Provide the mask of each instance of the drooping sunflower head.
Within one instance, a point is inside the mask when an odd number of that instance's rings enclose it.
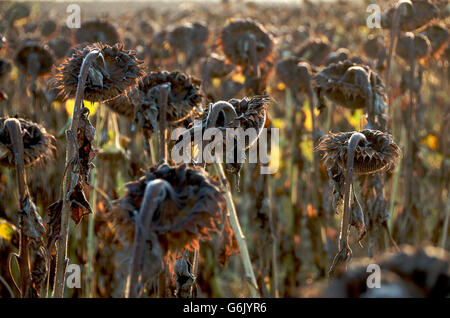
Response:
[[[53,59],[52,55],[49,50],[48,50],[37,41],[27,40],[21,44],[17,51],[14,59],[15,63],[20,70],[28,75],[35,77],[43,75],[50,72],[53,64]]]
[[[84,93],[84,99],[91,101],[106,101],[116,97],[124,93],[127,89],[137,85],[139,76],[140,77],[144,74],[142,70],[141,61],[137,60],[134,51],[126,51],[123,46],[118,44],[111,46],[100,43],[86,46],[82,49],[78,49],[73,53],[72,57],[68,58],[56,69],[56,73],[52,82],[51,86],[58,89],[64,98],[73,97],[75,96],[78,83],[78,78],[84,58],[93,50],[100,50],[103,59],[100,57],[91,64],[87,78]]]
[[[309,63],[300,61],[300,59],[296,57],[290,57],[283,59],[277,63],[276,71],[279,78],[288,87],[292,89],[301,91],[305,92],[309,91],[311,83],[312,70]]]
[[[181,50],[185,52],[189,50],[194,46],[201,46],[208,38],[209,31],[205,23],[198,22],[193,23],[189,23],[181,25],[175,27],[169,32],[168,37],[168,41],[172,47]]]
[[[323,97],[325,96],[332,101],[344,107],[351,109],[359,109],[371,105],[375,108],[377,113],[382,113],[385,107],[387,98],[384,84],[376,72],[372,71],[368,66],[354,63],[347,59],[346,61],[332,64],[325,68],[314,76],[313,85],[318,96],[321,106],[323,107],[324,101]]]
[[[233,69],[233,65],[227,63],[225,57],[214,53],[209,56],[205,58],[202,64],[202,69],[204,76],[204,80],[206,76],[208,79],[213,78],[221,78],[227,76]]]
[[[372,59],[376,59],[380,57],[380,53],[381,54],[386,51],[386,49],[383,36],[379,35],[369,35],[367,40],[363,43],[363,50],[366,56]]]
[[[414,34],[410,32],[401,35],[398,40],[396,52],[399,57],[408,62],[409,62],[411,54],[414,59],[419,59],[424,58],[430,53],[431,47],[429,39],[423,34]]]
[[[386,13],[382,15],[381,20],[381,26],[384,28],[391,28],[394,14],[396,10],[399,10],[399,26],[402,31],[413,31],[422,27],[428,24],[429,22],[438,17],[439,13],[438,8],[434,5],[432,1],[428,0],[402,0],[397,3],[395,7],[391,7]]]
[[[332,50],[332,47],[327,39],[311,38],[307,42],[303,44],[295,55],[300,58],[305,59],[315,66],[319,66],[325,63],[326,59]]]
[[[258,64],[269,58],[272,52],[273,46],[273,41],[271,36],[262,25],[250,19],[236,19],[227,24],[222,30],[221,34],[220,43],[224,53],[233,64],[248,67],[251,62],[250,39],[254,39],[256,55],[255,58]]]
[[[117,31],[115,27],[109,22],[97,19],[89,20],[81,24],[80,28],[76,29],[74,36],[76,42],[82,44],[90,44],[94,43],[99,42],[112,46],[119,42],[119,36]]]
[[[391,135],[377,130],[372,130],[366,129],[359,132],[366,136],[366,140],[361,142],[356,148],[354,160],[353,172],[356,174],[369,174],[385,170],[393,166],[401,153],[400,149],[393,139]],[[350,139],[354,132],[344,132],[342,133],[330,133],[322,137],[315,150],[323,152],[323,159],[325,167],[330,170],[337,165],[344,171],[346,170],[347,161],[348,145]]]
[[[9,25],[13,25],[14,21],[26,18],[30,15],[30,8],[26,4],[18,2],[19,3],[15,3],[9,7],[6,11],[4,16],[2,17],[7,21],[8,21]]]
[[[24,150],[24,160],[25,166],[32,166],[36,164],[47,160],[52,157],[56,149],[55,146],[55,140],[54,136],[48,133],[45,128],[40,125],[18,117],[22,131]],[[9,133],[4,124],[8,118],[0,118],[0,165],[10,167],[14,167],[15,165],[13,147]]]
[[[444,25],[435,24],[426,28],[422,33],[429,39],[431,47],[431,53],[433,57],[437,59],[441,57],[447,45],[450,41],[449,33],[447,28]]]
[[[161,71],[159,72],[151,72],[140,80],[137,87],[127,91],[126,95],[105,104],[122,115],[133,119],[138,126],[148,131],[155,131],[158,125],[160,112],[158,103],[160,85],[167,84],[171,85],[168,97],[168,107],[166,110],[167,120],[169,124],[174,125],[180,124],[194,115],[196,108],[200,106],[203,96],[200,90],[200,81],[192,76],[176,71],[174,72]]]
[[[152,227],[164,252],[167,253],[179,251],[185,248],[191,249],[197,246],[200,241],[211,240],[211,234],[219,231],[219,225],[225,221],[225,199],[215,179],[211,178],[203,168],[183,165],[179,166],[170,166],[164,162],[153,168],[137,181],[128,183],[124,196],[114,202],[111,210],[110,219],[117,238],[123,244],[132,243],[134,235],[134,224],[139,212],[143,199],[145,189],[148,183],[160,179],[170,183],[170,190],[168,195],[157,202],[157,206],[152,218]]]

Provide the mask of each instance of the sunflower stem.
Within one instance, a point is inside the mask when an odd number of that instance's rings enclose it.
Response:
[[[97,170],[96,163],[97,159],[94,157],[94,165],[92,169],[91,176],[92,194],[91,192],[90,205],[92,210],[92,214],[88,215],[89,219],[88,226],[87,251],[87,260],[86,271],[85,298],[93,297],[93,289],[91,289],[95,280],[94,263],[94,252],[95,248],[94,239],[94,230],[95,218],[97,210]],[[104,107],[105,106],[99,105],[96,128],[95,133],[95,148],[98,149],[100,142],[100,136],[104,127],[105,120]]]
[[[160,159],[168,159],[167,136],[167,116],[168,96],[170,92],[170,84],[164,84],[160,86],[158,100],[158,107],[160,116],[159,139],[159,153]]]
[[[139,297],[144,282],[142,280],[142,272],[144,268],[143,259],[146,247],[148,248],[147,240],[149,239],[149,233],[151,230],[151,224],[153,216],[159,204],[157,203],[165,198],[167,188],[172,186],[166,181],[161,179],[157,179],[147,183],[144,194],[143,200],[139,212],[136,216],[135,225],[135,234],[133,246],[133,253],[127,284],[125,297],[130,298],[134,298]]]
[[[350,223],[350,215],[349,211],[350,201],[351,187],[353,174],[353,170],[354,160],[356,148],[361,141],[367,139],[364,135],[358,132],[354,132],[350,138],[347,150],[347,163],[345,177],[344,211],[343,214],[339,239],[339,251],[335,258],[332,266],[330,269],[330,273],[334,271],[335,266],[342,261],[346,262],[351,259],[352,253],[348,243],[348,239]]]
[[[16,118],[8,118],[4,124],[8,131],[13,148],[16,171],[16,177],[19,194],[20,209],[24,210],[24,201],[28,195],[28,188],[26,182],[26,174],[24,164],[24,148],[20,123]],[[21,215],[20,220],[20,239],[19,258],[20,277],[21,297],[26,298],[31,297],[31,274],[29,266],[29,257],[28,250],[29,238],[24,234],[23,218]]]
[[[64,298],[65,271],[68,261],[67,257],[69,229],[69,218],[71,211],[69,197],[69,193],[72,183],[72,174],[75,167],[75,161],[78,151],[76,143],[76,138],[78,131],[80,115],[81,115],[81,106],[84,96],[84,89],[89,69],[92,62],[102,54],[99,50],[94,50],[87,54],[83,61],[78,79],[78,83],[76,93],[71,128],[66,131],[66,138],[67,144],[65,165],[66,169],[63,182],[63,204],[61,216],[61,225],[60,236],[57,249],[55,278],[53,292],[53,298]]]
[[[250,285],[250,296],[253,298],[258,298],[259,289],[256,280],[254,272],[252,266],[244,234],[243,234],[235,208],[230,189],[229,183],[228,183],[223,169],[220,163],[219,164],[217,159],[214,162],[215,169],[219,176],[219,180],[225,192],[225,196],[227,204],[228,212],[230,223],[236,238],[239,247],[240,253],[244,268],[245,272],[246,278]]]

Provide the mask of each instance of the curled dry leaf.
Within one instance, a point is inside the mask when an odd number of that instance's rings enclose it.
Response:
[[[138,78],[143,75],[141,61],[137,60],[133,51],[126,51],[122,45],[117,44],[113,46],[105,45],[101,43],[96,43],[74,51],[72,57],[68,58],[56,69],[56,73],[51,83],[51,88],[59,89],[59,95],[65,99],[69,97],[75,97],[78,82],[78,78],[84,58],[93,50],[99,50],[104,58],[100,57],[91,64],[87,78],[84,93],[84,99],[94,102],[99,101],[106,101],[124,93],[126,89],[136,86],[138,82]]]
[[[94,139],[95,135],[95,129],[88,118],[89,114],[89,109],[84,107],[81,110],[81,115],[80,115],[78,132],[77,136],[78,150],[78,154],[79,174],[82,179],[83,183],[89,184],[89,174],[90,170],[93,166],[92,160],[94,159],[96,152],[93,146]]]
[[[359,132],[366,137],[366,141],[362,141],[356,148],[354,162],[353,173],[358,174],[369,174],[384,170],[394,165],[401,153],[401,150],[393,140],[391,135],[380,131],[366,129]],[[323,152],[323,156],[324,164],[327,169],[331,169],[337,164],[341,170],[345,171],[347,162],[348,142],[354,132],[344,132],[342,133],[330,133],[322,137],[315,150]]]
[[[71,218],[77,226],[81,221],[84,216],[92,212],[90,205],[84,193],[83,185],[81,183],[77,183],[70,195]],[[48,223],[49,229],[46,236],[56,238],[60,234],[61,216],[63,205],[63,200],[58,200],[52,204],[48,207],[49,219]]]
[[[145,130],[153,132],[157,130],[159,118],[158,100],[160,85],[165,84],[170,84],[170,91],[168,97],[168,107],[166,111],[168,124],[177,125],[193,116],[196,108],[199,107],[203,97],[200,91],[200,81],[193,77],[177,71],[173,72],[162,71],[160,72],[151,72],[140,80],[138,86],[130,90],[124,95],[117,98],[106,103],[106,105],[118,113],[131,119],[133,118],[137,125]]]
[[[54,145],[55,143],[55,139],[51,134],[47,133],[45,128],[40,125],[18,117],[23,135],[24,153],[24,160],[25,166],[31,166],[43,161],[47,160],[52,156],[56,149]],[[7,118],[0,118],[0,165],[11,167],[15,166],[13,150],[8,130],[5,128],[4,124]]]
[[[203,168],[182,165],[175,168],[163,163],[153,168],[137,181],[128,183],[123,197],[113,202],[113,206],[110,213],[109,220],[114,228],[117,239],[124,245],[130,244],[134,237],[134,223],[140,208],[147,183],[159,179],[165,180],[172,186],[166,197],[161,200],[153,216],[152,223],[152,230],[156,233],[158,240],[165,255],[181,251],[185,248],[192,250],[197,247],[200,241],[208,241],[212,239],[211,234],[220,231],[219,226],[226,219],[225,199],[217,181],[211,178]]]
[[[74,36],[76,42],[82,44],[86,43],[90,44],[98,42],[101,42],[108,45],[114,45],[119,42],[119,36],[117,31],[115,27],[109,22],[96,19],[92,19],[94,20],[89,20],[82,23],[80,28],[76,29]]]
[[[177,297],[182,298],[191,298],[193,295],[193,290],[195,282],[195,277],[192,273],[192,265],[186,257],[181,258],[177,259],[174,268],[174,279],[176,283],[176,293]]]

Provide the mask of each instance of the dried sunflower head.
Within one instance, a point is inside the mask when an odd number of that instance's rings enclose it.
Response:
[[[381,271],[381,288],[367,288],[367,282],[370,274],[367,270],[369,265],[366,258],[358,261],[345,272],[328,284],[317,284],[311,288],[309,287],[302,292],[302,297],[361,298],[372,298],[435,297],[442,298],[449,297],[449,293],[450,269],[449,265],[450,259],[448,253],[438,248],[429,246],[423,247],[416,247],[404,245],[398,253],[387,252],[370,261],[372,263],[379,264]]]
[[[47,133],[45,128],[40,125],[24,119],[18,118],[20,123],[23,136],[24,152],[24,160],[25,166],[32,166],[39,162],[49,159],[53,154],[56,149],[54,145],[55,143],[55,139],[51,134]],[[10,138],[9,133],[4,124],[7,118],[0,118],[0,165],[10,167],[14,167],[15,165],[13,150]]]
[[[57,29],[57,25],[55,21],[51,20],[47,20],[43,22],[41,28],[41,34],[43,37],[47,37],[52,35],[56,30]]]
[[[16,53],[14,61],[18,68],[23,72],[33,77],[36,77],[50,72],[53,64],[53,58],[50,52],[36,41],[27,40],[20,46]]]
[[[10,7],[7,9],[3,18],[7,21],[9,25],[13,25],[14,21],[26,18],[30,15],[30,10],[29,8],[26,4],[18,2],[20,3],[15,3]]]
[[[89,45],[82,49],[78,49],[73,53],[72,57],[68,58],[56,69],[56,73],[52,82],[51,86],[60,90],[60,93],[63,98],[73,97],[75,96],[78,83],[78,78],[84,58],[93,50],[100,50],[105,62],[105,67],[101,58],[99,58],[91,64],[87,78],[84,93],[84,99],[91,101],[106,101],[124,93],[126,89],[137,85],[138,80],[143,74],[141,63],[143,63],[135,58],[135,51],[128,51],[124,50],[123,46],[118,44],[111,46],[97,43],[93,45]]]
[[[429,0],[403,0],[398,2],[397,7],[400,11],[399,22],[399,26],[402,31],[413,31],[422,27],[427,24],[434,19],[438,17],[439,11],[435,5]],[[391,7],[386,13],[382,15],[381,20],[381,26],[384,28],[391,28],[393,19],[396,9],[396,7]]]
[[[233,65],[226,63],[226,57],[213,53],[206,58],[202,64],[202,68],[204,76],[204,78],[221,78],[227,76],[233,69]]]
[[[422,33],[424,35],[429,39],[431,47],[431,54],[434,58],[438,58],[441,56],[450,40],[449,33],[446,27],[438,24],[434,24],[426,28]]]
[[[328,40],[324,39],[312,38],[305,43],[298,51],[295,55],[300,58],[305,59],[315,66],[319,66],[323,64],[330,53],[332,49],[331,45],[329,44]]]
[[[320,71],[313,79],[313,85],[318,96],[320,104],[319,108],[324,107],[324,96],[336,103],[344,107],[351,109],[355,109],[364,108],[373,109],[374,113],[382,113],[385,107],[387,98],[384,84],[378,74],[365,65],[360,65],[348,60],[346,61],[332,64]]]
[[[54,55],[57,59],[60,59],[67,56],[69,52],[72,45],[70,41],[64,37],[57,37],[51,40],[50,40],[48,44],[52,51],[53,51]]]
[[[366,129],[359,132],[366,137],[366,140],[361,142],[356,148],[354,162],[353,172],[356,174],[370,174],[387,169],[394,165],[401,153],[400,149],[394,141],[391,135],[377,130],[372,130]],[[315,150],[323,152],[323,158],[325,167],[330,170],[334,168],[337,164],[342,171],[346,171],[348,144],[353,132],[344,132],[342,133],[330,133],[322,137]]]
[[[266,122],[266,112],[268,104],[270,100],[269,96],[265,95],[258,95],[260,96],[245,97],[242,99],[232,99],[227,102],[220,101],[213,105],[211,104],[207,110],[200,116],[202,133],[203,135],[207,128],[217,128],[222,131],[224,144],[226,144],[226,134],[225,130],[228,128],[232,129],[241,128],[245,131],[247,129],[255,129],[256,135],[246,137],[244,141],[244,151],[248,150],[258,139]],[[224,159],[227,171],[234,174],[239,174],[242,164],[239,160],[245,158],[238,158],[242,153],[237,149],[238,143],[234,142],[234,162],[228,162]],[[200,127],[194,126],[189,131],[191,138],[195,138],[195,130]],[[219,111],[212,111],[214,105],[219,107]],[[226,107],[221,108],[218,105],[221,104]],[[233,113],[232,118],[230,118],[230,113]],[[231,112],[229,108],[232,108]],[[226,156],[225,152],[223,155]]]
[[[258,64],[269,58],[272,52],[273,46],[273,41],[271,36],[262,25],[250,19],[236,19],[229,23],[222,29],[220,43],[224,53],[233,64],[242,66],[245,68],[251,66],[250,46],[249,42],[250,38],[254,39],[256,48],[255,47],[256,53],[255,59]]]
[[[384,38],[380,35],[369,35],[368,39],[364,42],[363,46],[363,50],[366,56],[372,59],[374,59],[379,58],[379,57],[382,53],[386,51],[386,49],[384,43]]]
[[[282,82],[286,84],[289,88],[305,92],[309,91],[311,82],[311,76],[312,72],[311,67],[308,62],[301,62],[299,58],[295,57],[288,57],[278,62],[276,68],[277,75]]]
[[[170,84],[170,90],[168,98],[168,107],[166,111],[168,123],[174,125],[179,124],[188,119],[193,115],[196,108],[200,106],[202,99],[202,95],[200,91],[200,81],[192,76],[176,71],[174,72],[161,71],[159,72],[152,72],[140,79],[137,87],[130,90],[124,95],[105,104],[118,113],[129,118],[133,118],[137,125],[147,131],[156,131],[159,120],[158,98],[160,85],[166,84]]]
[[[168,34],[168,42],[173,48],[178,49],[184,52],[188,51],[194,47],[201,47],[208,38],[208,29],[205,23],[197,22],[195,23],[189,23],[174,27]]]
[[[341,61],[344,61],[348,59],[350,55],[350,51],[346,48],[339,48],[339,49],[335,51],[330,53],[327,58],[325,62],[325,65],[328,65],[333,63],[337,63]]]
[[[192,167],[184,165],[173,167],[163,163],[153,168],[137,181],[128,183],[123,197],[113,202],[110,217],[117,238],[123,244],[128,244],[132,242],[134,235],[134,222],[139,212],[147,183],[155,180],[162,179],[170,184],[170,194],[158,202],[157,209],[153,215],[152,227],[165,254],[172,252],[180,251],[185,248],[191,249],[196,247],[200,241],[211,240],[211,234],[219,231],[219,225],[225,221],[225,198],[216,181],[209,176],[205,170],[199,167]]]
[[[422,34],[414,34],[410,32],[401,35],[398,40],[396,51],[397,55],[403,59],[409,62],[409,58],[410,50],[415,59],[419,59],[424,58],[430,53],[431,49],[430,42],[426,36]]]
[[[119,36],[117,31],[115,27],[110,23],[106,21],[96,19],[94,20],[89,20],[81,24],[81,28],[77,29],[74,36],[76,42],[82,44],[90,44],[94,43],[99,42],[112,46],[119,42]]]

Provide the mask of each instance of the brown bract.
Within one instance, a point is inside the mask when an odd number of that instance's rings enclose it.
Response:
[[[40,125],[24,119],[18,118],[23,133],[24,155],[24,160],[25,166],[31,166],[48,159],[52,156],[56,149],[55,146],[55,139],[51,134],[47,133],[45,128]],[[11,167],[15,166],[13,150],[8,130],[5,128],[4,124],[7,118],[0,118],[0,165]]]
[[[124,50],[123,46],[118,44],[111,46],[100,43],[96,43],[74,52],[72,57],[68,58],[56,69],[56,73],[52,82],[51,86],[60,90],[60,95],[66,98],[75,96],[78,83],[78,77],[83,61],[87,54],[93,50],[100,50],[106,64],[106,68],[104,67],[102,59],[100,58],[93,62],[89,70],[84,91],[84,99],[95,102],[98,101],[106,101],[116,97],[124,93],[126,89],[137,85],[139,79],[143,74],[141,63],[135,56],[135,52]]]
[[[438,17],[439,11],[435,5],[431,1],[427,0],[403,0],[398,3],[398,10],[400,10],[400,15],[399,26],[402,31],[412,31],[420,28],[424,26],[434,19]],[[384,28],[390,28],[392,24],[394,13],[396,9],[392,6],[386,13],[382,15],[381,20],[381,26]]]
[[[271,56],[273,45],[273,41],[271,36],[262,25],[250,19],[236,19],[229,23],[223,28],[221,33],[220,44],[227,58],[234,64],[246,67],[251,63],[249,39],[252,38],[255,40],[256,50],[256,59],[259,64]]]
[[[400,149],[394,141],[391,135],[377,130],[372,130],[366,129],[359,132],[366,137],[367,141],[359,144],[356,148],[354,162],[353,173],[358,174],[370,174],[384,170],[394,165],[401,153]],[[351,137],[354,132],[345,132],[341,133],[330,133],[322,137],[315,150],[323,152],[323,156],[324,164],[327,169],[333,169],[336,164],[344,171],[346,170],[347,160],[348,143]]]
[[[51,54],[47,49],[40,45],[37,41],[28,40],[21,44],[17,51],[14,59],[15,63],[20,70],[25,73],[31,76],[36,77],[50,72],[53,65],[53,58]]]
[[[332,64],[325,68],[316,75],[313,80],[313,85],[318,96],[320,104],[319,108],[325,107],[323,97],[325,96],[332,101],[344,107],[351,109],[355,109],[364,108],[368,106],[374,107],[375,112],[381,113],[385,106],[387,98],[384,84],[378,74],[365,65],[360,65],[348,60],[346,61]]]
[[[130,90],[124,95],[114,100],[107,102],[106,105],[118,113],[131,119],[132,118],[137,125],[147,131],[156,131],[159,120],[158,98],[160,85],[165,84],[170,84],[170,91],[168,97],[168,107],[166,111],[168,124],[177,125],[188,119],[194,114],[195,108],[200,106],[202,99],[202,95],[200,91],[200,81],[193,77],[177,71],[173,72],[162,71],[160,72],[152,72],[139,80],[138,86]]]
[[[185,248],[192,249],[198,246],[199,241],[212,240],[211,233],[220,232],[219,226],[224,222],[225,232],[231,232],[226,216],[225,199],[217,181],[209,176],[203,168],[183,165],[175,167],[163,163],[153,168],[137,181],[128,183],[123,197],[118,200],[114,201],[109,220],[113,225],[116,236],[122,244],[132,243],[134,235],[134,221],[140,209],[147,183],[159,179],[167,181],[171,186],[171,190],[168,195],[160,200],[157,209],[153,215],[152,228],[157,235],[164,253],[180,251]],[[231,252],[233,242],[225,242]]]
[[[90,44],[92,43],[101,42],[108,45],[114,45],[119,42],[119,36],[117,32],[115,27],[111,24],[109,22],[95,19],[96,20],[90,20],[82,23],[81,28],[76,29],[74,36],[76,43],[86,43]]]

